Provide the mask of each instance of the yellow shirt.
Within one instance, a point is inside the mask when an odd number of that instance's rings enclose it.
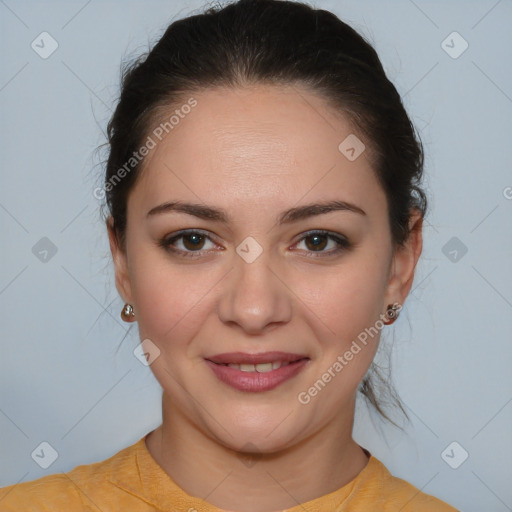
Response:
[[[192,497],[175,484],[166,472],[158,464],[144,445],[147,434],[138,441],[102,462],[78,466],[69,472],[50,475],[34,480],[0,488],[0,512],[73,512],[77,511],[104,512],[159,512],[223,512],[219,509],[197,497]],[[379,460],[370,454],[369,462],[356,478],[338,490],[283,512],[392,512],[459,512],[455,508],[440,500],[424,493],[405,481],[392,476]]]

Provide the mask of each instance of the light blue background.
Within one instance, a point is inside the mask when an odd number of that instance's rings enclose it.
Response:
[[[0,70],[0,161],[1,165],[0,220],[1,237],[0,296],[1,326],[0,485],[4,486],[105,459],[135,441],[161,423],[160,389],[149,368],[142,365],[132,354],[139,341],[134,327],[121,344],[128,327],[118,318],[122,305],[115,289],[106,233],[99,219],[99,204],[91,191],[101,183],[101,154],[93,150],[105,141],[103,133],[118,92],[120,59],[137,55],[158,39],[170,21],[201,7],[204,2],[58,1],[35,2],[7,0],[0,2],[1,65]],[[323,1],[314,5],[331,10],[369,38],[375,46],[392,81],[396,85],[425,145],[427,182],[431,208],[424,232],[424,251],[411,293],[398,322],[383,336],[393,343],[393,372],[395,383],[413,421],[404,434],[388,425],[373,422],[364,407],[358,409],[354,438],[384,462],[391,472],[466,512],[512,510],[512,339],[512,199],[512,152],[512,1]],[[39,468],[30,455],[43,440],[51,444],[60,456],[47,470]],[[60,44],[48,59],[42,59],[31,49],[31,42],[45,30]],[[458,469],[450,468],[440,455],[455,440],[470,454]],[[440,45],[455,30],[470,44],[461,56],[453,60]],[[45,264],[35,257],[31,248],[44,236],[57,246],[57,253]],[[457,237],[469,250],[458,262],[452,262],[441,250],[452,237]]]

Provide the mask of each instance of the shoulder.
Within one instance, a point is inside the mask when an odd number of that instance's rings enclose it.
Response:
[[[57,510],[63,509],[68,505],[70,510],[74,510],[74,507],[80,507],[77,509],[84,509],[84,503],[78,489],[74,487],[71,481],[64,472],[43,477],[36,480],[24,482],[0,488],[0,510],[3,512],[13,512],[21,510],[29,512]]]
[[[111,476],[120,472],[132,473],[137,471],[136,467],[135,450],[140,441],[134,444],[121,450],[109,458],[92,464],[78,466],[66,473],[59,473],[45,476],[35,480],[14,484],[0,488],[0,510],[4,512],[25,511],[29,512],[84,511],[92,510],[97,511],[106,495],[115,499],[116,491],[120,491],[111,480]]]
[[[457,509],[445,502],[431,495],[427,494],[408,482],[391,474],[384,464],[372,455],[367,467],[365,481],[363,486],[366,497],[374,504],[378,504],[381,511],[386,512],[458,512]]]

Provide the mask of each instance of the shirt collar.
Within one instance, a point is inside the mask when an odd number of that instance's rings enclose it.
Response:
[[[191,496],[178,486],[155,460],[147,448],[145,442],[148,433],[141,438],[134,444],[121,452],[112,463],[110,475],[110,481],[115,485],[162,511],[181,510],[185,512],[231,512],[218,508],[198,497]],[[333,492],[305,503],[299,504],[282,512],[322,512],[336,510],[348,497],[353,496],[374,471],[379,462],[369,451],[363,448],[369,459],[368,464],[353,480],[339,489]]]

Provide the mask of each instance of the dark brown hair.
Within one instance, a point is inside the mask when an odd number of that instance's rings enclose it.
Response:
[[[386,194],[391,235],[395,246],[402,245],[409,237],[409,222],[412,210],[417,209],[425,216],[427,207],[426,197],[420,185],[423,172],[423,151],[421,142],[406,112],[396,88],[388,79],[375,50],[362,36],[332,13],[300,2],[280,0],[240,0],[221,6],[210,7],[202,13],[172,22],[152,50],[124,67],[120,98],[107,128],[109,153],[105,177],[106,204],[113,231],[121,247],[125,247],[127,197],[140,174],[143,160],[124,173],[122,179],[113,180],[144,142],[154,125],[160,121],[162,112],[178,105],[194,92],[218,86],[237,88],[250,84],[301,85],[318,94],[349,120],[370,150],[374,172]],[[373,362],[358,389],[383,417],[394,423],[383,410],[376,394],[375,379],[387,387],[391,400],[407,416],[398,398]]]

